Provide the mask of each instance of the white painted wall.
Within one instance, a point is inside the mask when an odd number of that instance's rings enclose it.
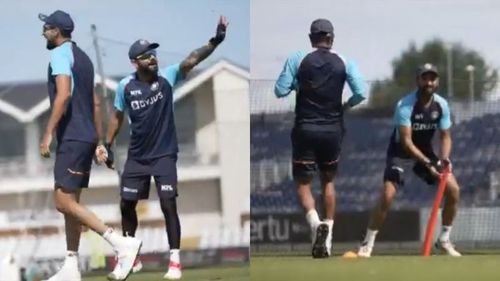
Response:
[[[229,226],[240,224],[240,215],[250,212],[250,129],[249,106],[249,81],[228,71],[224,70],[214,77],[214,89],[219,151],[219,163],[221,171],[221,194],[223,221],[224,225]]]

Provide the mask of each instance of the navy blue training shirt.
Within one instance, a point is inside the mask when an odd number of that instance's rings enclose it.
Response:
[[[355,106],[365,99],[366,89],[363,79],[356,66],[353,62],[345,60],[344,58],[336,53],[324,48],[319,48],[309,54],[301,51],[293,53],[289,56],[281,73],[275,85],[275,95],[278,97],[284,97],[294,90],[296,91],[296,103],[295,112],[296,114],[295,125],[302,126],[310,125],[315,126],[332,125],[338,123],[342,118],[342,94],[346,81],[353,93],[347,102],[351,106]]]
[[[68,41],[51,50],[51,56],[48,68],[48,90],[51,107],[52,107],[57,93],[56,76],[61,75],[66,75],[71,77],[71,97],[64,114],[57,125],[56,136],[58,143],[65,140],[70,140],[94,143],[98,141],[94,121],[94,102],[93,98],[94,90],[94,70],[93,65],[89,57],[72,41]]]
[[[417,96],[417,91],[414,91],[402,98],[397,104],[394,119],[395,127],[391,136],[390,146],[388,150],[389,154],[404,158],[409,158],[408,153],[403,150],[401,145],[399,131],[399,126],[411,127],[412,131],[412,141],[422,152],[429,153],[432,149],[432,139],[436,129],[445,130],[449,129],[451,125],[450,111],[447,101],[442,97],[435,93],[433,94],[431,102],[427,107],[419,106]]]
[[[167,155],[175,155],[178,151],[178,146],[173,111],[173,87],[183,79],[178,63],[167,67],[159,71],[158,80],[151,84],[138,80],[135,73],[131,74],[120,81],[116,92],[114,104],[115,109],[122,112],[127,111],[129,118],[131,132],[128,157],[134,159],[153,159]]]

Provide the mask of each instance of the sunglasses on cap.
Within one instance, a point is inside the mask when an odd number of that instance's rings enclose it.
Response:
[[[43,32],[47,32],[45,31],[56,29],[57,27],[45,24],[44,26],[43,24]]]
[[[157,57],[157,55],[156,50],[150,50],[136,57],[136,60],[149,60]]]

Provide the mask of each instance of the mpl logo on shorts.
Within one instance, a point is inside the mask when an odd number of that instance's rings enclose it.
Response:
[[[169,192],[173,191],[173,189],[172,185],[161,185],[161,191],[165,191]]]

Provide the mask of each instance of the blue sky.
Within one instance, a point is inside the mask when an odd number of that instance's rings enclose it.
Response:
[[[330,19],[334,25],[336,37],[335,46],[336,51],[355,61],[367,80],[382,79],[390,76],[392,72],[391,61],[400,55],[412,40],[420,46],[429,39],[440,38],[450,42],[460,42],[465,46],[479,52],[489,64],[500,70],[500,1],[492,0],[324,0],[251,0],[251,45],[250,66],[252,79],[276,79],[288,54],[297,50],[310,50],[308,35],[311,21],[320,17]]]
[[[38,18],[38,12],[49,14],[55,10],[60,9],[70,13],[75,23],[74,40],[95,62],[95,57],[90,30],[90,24],[96,24],[99,37],[111,39],[100,41],[106,75],[122,75],[133,71],[127,56],[128,49],[131,43],[137,39],[142,38],[160,43],[159,56],[161,66],[178,62],[193,50],[205,44],[214,33],[219,15],[223,14],[228,18],[229,24],[226,40],[206,61],[210,62],[222,57],[248,68],[249,64],[249,0],[96,0],[80,1],[46,0],[9,0],[2,2],[2,15],[0,19],[0,32],[2,39],[0,50],[5,60],[0,69],[0,83],[19,81],[45,80],[49,55],[45,47],[45,40],[41,35],[42,23]]]

